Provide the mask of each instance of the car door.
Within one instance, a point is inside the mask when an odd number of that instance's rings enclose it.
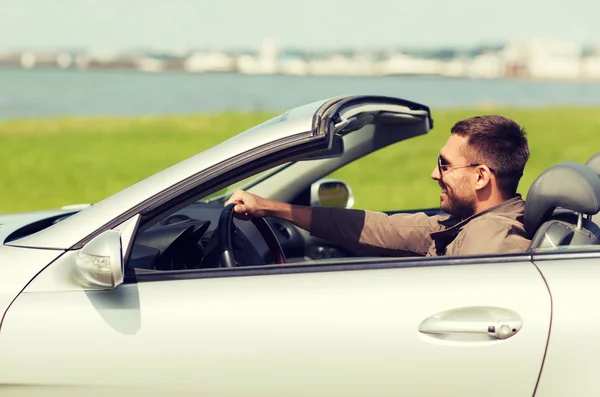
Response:
[[[137,282],[125,284],[112,291],[82,291],[57,285],[49,271],[61,271],[61,266],[53,266],[39,276],[12,304],[2,327],[0,382],[27,385],[71,385],[70,392],[91,391],[93,385],[110,385],[121,391],[143,391],[147,396],[170,389],[181,395],[258,396],[487,396],[532,396],[541,370],[550,325],[551,309],[549,292],[537,268],[523,255],[491,258],[349,259],[312,262],[296,265],[137,274]]]

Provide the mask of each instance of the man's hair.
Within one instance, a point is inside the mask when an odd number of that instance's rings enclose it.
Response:
[[[451,129],[451,133],[467,138],[467,151],[464,155],[472,162],[486,165],[492,169],[497,178],[499,190],[504,198],[515,197],[519,182],[530,154],[525,130],[513,120],[502,116],[494,115],[486,115],[474,117],[457,122]]]

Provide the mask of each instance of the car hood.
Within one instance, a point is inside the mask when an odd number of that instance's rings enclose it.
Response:
[[[15,239],[20,238],[44,229],[78,212],[80,209],[56,209],[54,210],[49,210],[7,214],[0,214],[0,242],[4,244]]]

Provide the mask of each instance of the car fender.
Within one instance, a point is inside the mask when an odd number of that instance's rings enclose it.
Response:
[[[24,289],[41,271],[64,253],[66,251],[60,250],[54,250],[12,247],[4,245],[0,247],[0,336],[3,321],[7,311],[12,303],[16,298]]]

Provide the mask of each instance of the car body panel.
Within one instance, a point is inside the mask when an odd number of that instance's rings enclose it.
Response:
[[[551,330],[548,349],[536,396],[537,397],[574,396],[581,395],[600,395],[600,386],[596,362],[600,354],[600,342],[597,338],[600,327],[600,312],[597,307],[600,300],[600,252],[581,253],[577,255],[566,252],[562,254],[534,256],[534,261],[546,280],[552,296],[553,309]]]
[[[11,303],[33,278],[48,265],[61,255],[64,251],[52,250],[29,249],[5,246],[0,245],[0,323],[7,309]]]
[[[33,285],[18,297],[5,318],[0,346],[0,383],[22,385],[25,389],[42,385],[69,385],[84,392],[89,385],[146,389],[151,384],[156,388],[184,389],[189,393],[227,396],[254,395],[319,396],[382,396],[403,394],[409,391],[412,396],[450,395],[473,396],[532,396],[541,368],[550,322],[550,298],[545,284],[536,268],[524,258],[510,262],[451,265],[442,260],[408,261],[381,260],[362,266],[308,265],[295,268],[297,273],[227,276],[227,269],[220,269],[221,276],[124,284],[113,291],[88,291],[42,292]],[[504,340],[465,335],[462,340],[421,334],[418,326],[429,316],[448,310],[482,307],[504,309],[515,313],[523,320],[523,328],[511,338]],[[378,268],[383,263],[392,268]]]

